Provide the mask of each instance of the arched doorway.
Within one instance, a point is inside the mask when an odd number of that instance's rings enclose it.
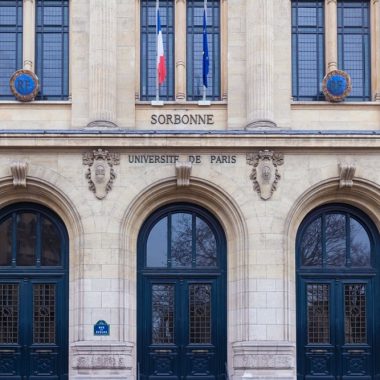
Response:
[[[158,210],[146,220],[139,234],[137,259],[138,277],[137,333],[138,337],[138,366],[141,379],[196,379],[205,380],[225,378],[226,348],[226,247],[223,230],[215,218],[202,208],[188,204],[172,204]]]
[[[0,379],[45,379],[50,380],[67,379],[68,365],[68,238],[65,226],[57,215],[45,207],[30,203],[19,203],[0,210],[0,372]]]
[[[296,246],[297,288],[297,379],[374,379],[379,377],[379,364],[376,358],[379,354],[379,303],[374,301],[380,296],[378,269],[379,263],[379,238],[377,230],[369,218],[358,209],[341,204],[332,204],[318,208],[307,215],[298,230]]]

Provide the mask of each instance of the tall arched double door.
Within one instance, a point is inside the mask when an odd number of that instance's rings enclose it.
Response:
[[[138,308],[137,312],[138,354],[138,366],[140,379],[191,380],[204,380],[225,379],[226,351],[226,258],[224,234],[218,222],[204,209],[187,204],[174,204],[159,210],[146,221],[140,233],[138,245]]]
[[[67,271],[68,263],[67,246],[68,240],[66,230],[60,218],[47,208],[33,204],[18,204],[0,210],[0,379],[35,380],[67,380],[68,366],[68,292]]]
[[[370,219],[357,209],[340,204],[333,204],[318,209],[308,215],[300,227],[297,238],[297,365],[298,379],[306,379],[310,380],[327,379],[351,380],[356,379],[367,380],[380,378],[380,336],[380,288],[378,268],[380,257],[378,232]]]

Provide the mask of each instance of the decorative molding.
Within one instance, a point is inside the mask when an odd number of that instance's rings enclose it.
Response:
[[[27,184],[26,185],[26,180],[28,169],[28,162],[26,161],[13,161],[10,166],[11,171],[13,178],[13,186],[16,188],[21,187],[26,188]]]
[[[337,4],[337,0],[327,0],[327,5],[331,3],[333,3]]]
[[[273,121],[272,120],[260,119],[261,120],[257,119],[259,120],[255,120],[248,124],[245,128],[247,130],[256,129],[260,129],[277,128],[277,124]]]
[[[176,168],[177,186],[180,187],[185,187],[190,185],[190,178],[192,166],[191,162],[187,161],[179,161],[181,162],[176,162]]]
[[[99,129],[116,129],[118,128],[117,124],[114,123],[110,121],[104,120],[94,120],[87,125],[86,128]]]
[[[352,188],[354,183],[353,182],[353,178],[355,174],[356,168],[357,167],[353,164],[346,164],[340,163],[338,164],[340,180],[339,183],[339,188]]]
[[[113,168],[113,165],[119,165],[120,161],[120,153],[111,153],[106,150],[98,149],[91,152],[87,152],[83,153],[83,164],[88,166],[85,176],[89,184],[89,188],[95,195],[99,199],[103,199],[112,188],[113,183],[116,177],[116,174]]]
[[[281,177],[277,167],[283,165],[284,161],[284,154],[267,150],[264,150],[257,153],[247,153],[247,163],[253,167],[250,177],[253,183],[254,190],[258,192],[262,200],[266,200],[270,199],[273,193],[277,188],[278,181]]]

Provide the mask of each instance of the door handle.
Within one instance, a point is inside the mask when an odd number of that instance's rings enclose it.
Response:
[[[10,349],[0,349],[0,353],[14,353],[17,351]]]
[[[309,351],[312,353],[326,353],[329,351],[326,349],[313,349]]]
[[[33,352],[40,353],[53,353],[53,350],[51,349],[37,349]]]
[[[171,350],[163,349],[157,349],[153,351],[156,353],[169,353],[173,352]]]
[[[206,349],[195,349],[191,351],[193,352],[191,353],[207,353],[210,351]]]
[[[349,353],[365,353],[365,350],[361,349],[351,349],[346,351]]]

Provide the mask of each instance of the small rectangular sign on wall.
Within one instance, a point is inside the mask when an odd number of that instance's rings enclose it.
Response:
[[[109,336],[110,334],[110,325],[108,324],[103,320],[99,320],[94,326],[94,335],[97,336]]]

